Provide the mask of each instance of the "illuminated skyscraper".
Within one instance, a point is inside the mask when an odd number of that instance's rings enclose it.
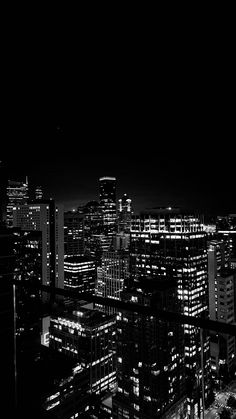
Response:
[[[117,218],[116,209],[116,177],[101,177],[99,180],[99,191],[100,205],[102,210],[103,218],[103,228],[105,233],[109,235],[116,231],[116,222]]]
[[[125,193],[121,199],[119,199],[118,219],[118,229],[119,231],[128,232],[130,231],[131,222],[132,208],[132,203],[131,199],[126,195]]]
[[[184,369],[184,355],[183,328],[178,324],[159,320],[158,318],[124,310],[117,316],[117,368],[118,392],[113,401],[114,418],[136,418],[140,419],[171,418],[179,419],[186,416],[185,378]],[[123,293],[122,300],[128,302],[153,307],[164,310],[178,310],[177,290],[174,283],[165,278],[163,281],[159,280],[155,287],[155,291],[150,287],[143,285],[141,289],[134,289]]]
[[[28,199],[28,179],[26,176],[26,180],[27,181],[23,182],[8,180],[7,193],[8,200],[7,205],[7,226],[12,228],[13,224],[13,207],[17,205],[25,205]]]
[[[44,201],[41,200],[35,201],[26,205],[18,205],[13,208],[13,226],[25,230],[42,231],[42,283],[45,285],[49,285],[63,288],[64,284],[64,232],[63,207],[56,205],[53,200]]]
[[[167,279],[175,282],[176,291],[177,309],[184,314],[192,316],[207,316],[208,304],[207,246],[206,237],[201,220],[196,216],[180,214],[179,210],[170,208],[157,209],[132,218],[130,254],[131,260],[131,276],[129,287],[144,293],[152,293],[158,290],[160,280]],[[204,383],[205,393],[199,397],[203,375],[201,367],[199,330],[189,325],[183,325],[184,346],[183,353],[179,356],[184,356],[186,376],[189,391],[187,401],[189,418],[197,418],[203,408],[204,401],[209,391],[209,385],[208,381],[210,365],[209,352],[209,338],[204,335],[204,355],[205,379]]]

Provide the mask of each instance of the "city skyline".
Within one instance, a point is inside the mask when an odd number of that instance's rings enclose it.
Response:
[[[9,153],[5,153],[3,161],[6,167],[6,176],[12,180],[23,180],[27,174],[30,184],[34,186],[41,185],[46,197],[51,197],[64,206],[67,211],[92,200],[99,200],[99,190],[98,179],[102,176],[115,176],[117,180],[117,199],[127,192],[133,201],[134,210],[138,212],[146,208],[162,206],[176,206],[186,209],[193,209],[214,214],[235,212],[234,179],[233,155],[229,150],[229,155],[220,149],[210,152],[202,152],[195,155],[190,146],[182,152],[180,147],[170,145],[170,150],[166,153],[164,144],[160,145],[157,155],[154,147],[148,145],[146,153],[144,148],[139,151],[138,144],[131,150],[121,147],[112,152],[112,147],[106,149],[105,145],[99,149],[96,145],[92,154],[88,144],[82,144],[77,153],[73,144],[58,154],[53,160],[49,152],[45,157],[40,151],[33,155],[25,155],[23,149],[11,157]],[[66,144],[70,139],[72,132],[62,125],[54,126],[54,139]],[[226,171],[220,166],[227,160],[228,166]]]

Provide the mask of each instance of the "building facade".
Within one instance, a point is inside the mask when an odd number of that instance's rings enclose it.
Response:
[[[106,177],[108,176],[99,178],[99,192],[100,206],[102,211],[103,221],[103,230],[107,235],[113,234],[116,230],[117,213],[116,210],[116,177]]]
[[[109,316],[99,311],[83,307],[79,307],[71,313],[64,314],[63,316],[52,316],[50,324],[49,347],[77,360],[83,368],[89,370],[90,384],[90,391],[95,394],[104,394],[108,391],[114,392],[116,384],[115,354],[114,350],[115,328],[115,320],[114,316]]]
[[[191,316],[200,317],[208,315],[208,283],[207,260],[207,249],[206,234],[203,230],[203,226],[200,218],[194,215],[182,214],[177,209],[167,208],[161,208],[148,213],[144,213],[139,216],[133,216],[131,225],[130,262],[130,274],[129,288],[134,289],[140,292],[148,288],[151,294],[159,287],[159,281],[164,278],[174,281],[176,288],[176,298],[178,302],[177,308],[179,312]],[[184,343],[183,353],[185,365],[185,379],[188,383],[188,389],[192,389],[187,396],[187,417],[196,418],[203,415],[204,403],[210,390],[209,379],[210,366],[209,337],[204,335],[204,372],[201,367],[199,330],[189,325],[183,325]],[[205,391],[202,395],[202,386]]]
[[[66,256],[75,256],[84,254],[84,216],[77,211],[68,211],[64,213],[64,241],[65,243],[64,252]]]
[[[17,205],[22,205],[26,204],[29,197],[28,194],[28,179],[26,176],[26,182],[8,180],[7,193],[7,207],[6,222],[8,227],[12,227],[13,225],[13,208]]]
[[[95,291],[96,267],[95,262],[93,259],[83,256],[66,256],[64,263],[64,289],[71,289],[78,290],[78,292],[88,292],[93,294]]]
[[[40,201],[29,203],[26,205],[18,205],[13,208],[13,226],[29,231],[42,231],[42,281],[43,285],[49,285],[63,288],[64,284],[64,232],[63,207],[56,205],[52,199],[47,201]]]

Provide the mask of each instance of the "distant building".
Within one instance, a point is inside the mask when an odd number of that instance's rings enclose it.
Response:
[[[20,228],[23,230],[34,231],[42,231],[42,283],[45,285],[49,285],[63,288],[64,284],[64,236],[63,207],[55,204],[53,200],[44,201],[43,199],[39,201],[34,201],[25,205],[18,205],[13,208],[13,226]]]
[[[107,249],[107,246],[109,246],[110,242],[103,232],[103,217],[101,207],[97,201],[89,201],[83,208],[80,208],[80,212],[83,211],[84,217],[84,251],[86,255],[95,259],[97,264],[100,264],[101,256],[103,249]]]
[[[120,232],[121,233],[117,233],[113,236],[111,249],[115,250],[116,251],[121,250],[125,251],[124,250],[128,251],[130,246],[130,233]]]
[[[232,268],[236,268],[236,214],[230,214],[226,216],[218,216],[217,219],[216,228],[218,240],[219,239],[230,242],[230,252],[231,266]]]
[[[103,225],[104,233],[109,235],[114,233],[116,230],[117,213],[116,212],[116,177],[108,177],[106,176],[99,179],[99,192],[100,206],[102,211],[103,219]]]
[[[69,289],[78,290],[78,292],[87,292],[94,293],[95,289],[96,267],[95,262],[93,259],[83,256],[66,256],[64,262],[64,288]]]
[[[64,250],[65,255],[70,256],[84,255],[84,215],[76,211],[68,211],[64,213],[64,241],[65,245]]]
[[[8,228],[13,226],[13,208],[17,205],[22,205],[26,204],[29,197],[28,194],[28,179],[26,176],[26,181],[24,182],[8,180],[7,193],[8,202],[7,203],[7,219],[6,219]]]
[[[129,256],[128,252],[122,251],[115,251],[111,252],[103,252],[101,268],[98,268],[97,282],[96,287],[96,295],[107,298],[111,298],[119,300],[121,299],[121,293],[124,288],[124,282],[128,282],[129,272]],[[111,307],[104,307],[104,311],[111,313],[115,313],[117,310]]]
[[[118,231],[121,232],[129,232],[130,230],[131,225],[132,207],[132,203],[131,199],[126,195],[128,194],[124,194],[122,198],[119,199],[118,218]]]
[[[40,186],[36,186],[35,191],[35,199],[38,200],[42,200],[43,198],[43,194],[42,187]]]
[[[90,391],[96,394],[104,394],[108,391],[114,391],[116,383],[115,352],[114,351],[115,327],[115,321],[114,316],[109,316],[99,311],[80,306],[72,312],[56,316],[52,316],[50,326],[49,347],[54,349],[78,361],[82,368],[89,370],[89,375],[90,379],[89,385]]]

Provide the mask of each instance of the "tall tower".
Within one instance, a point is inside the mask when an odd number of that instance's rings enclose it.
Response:
[[[7,193],[8,200],[7,207],[7,226],[12,228],[13,224],[13,207],[17,205],[25,205],[28,199],[28,179],[26,176],[26,182],[8,180]]]
[[[76,256],[84,254],[84,215],[76,211],[68,211],[64,213],[64,233],[65,247],[64,252],[65,250],[65,255],[70,256]]]
[[[187,315],[197,317],[207,316],[208,302],[207,250],[206,234],[203,230],[201,219],[196,216],[188,214],[180,214],[179,209],[160,208],[136,217],[132,217],[130,254],[131,258],[131,277],[129,286],[130,290],[135,290],[145,296],[153,295],[159,290],[160,282],[164,280],[173,282],[175,295],[173,300],[177,302],[176,309],[180,312]],[[204,400],[210,390],[208,381],[210,364],[209,353],[209,337],[204,337],[204,373],[201,368],[201,349],[199,341],[199,329],[186,324],[182,327],[184,344],[182,353],[179,352],[180,357],[184,358],[188,391],[187,404],[188,418],[197,418],[203,411]],[[157,358],[157,367],[165,368]],[[167,397],[165,403],[171,403],[172,397]],[[204,394],[200,394],[204,385]],[[149,400],[152,404],[152,395]],[[205,380],[202,379],[205,372]],[[132,358],[128,361],[132,363]]]
[[[99,180],[99,191],[100,205],[102,210],[103,216],[103,228],[105,233],[110,234],[114,233],[116,229],[116,217],[117,219],[116,210],[116,177],[101,177]]]
[[[126,195],[128,194],[124,194],[122,198],[119,199],[118,219],[118,226],[119,232],[123,231],[124,232],[129,232],[130,230],[131,223],[132,207],[132,203],[131,199]]]
[[[42,283],[45,285],[49,285],[63,288],[64,284],[64,232],[63,207],[56,205],[53,200],[41,201],[35,201],[26,205],[18,205],[13,208],[13,226],[21,228],[23,230],[27,230],[42,231]]]

